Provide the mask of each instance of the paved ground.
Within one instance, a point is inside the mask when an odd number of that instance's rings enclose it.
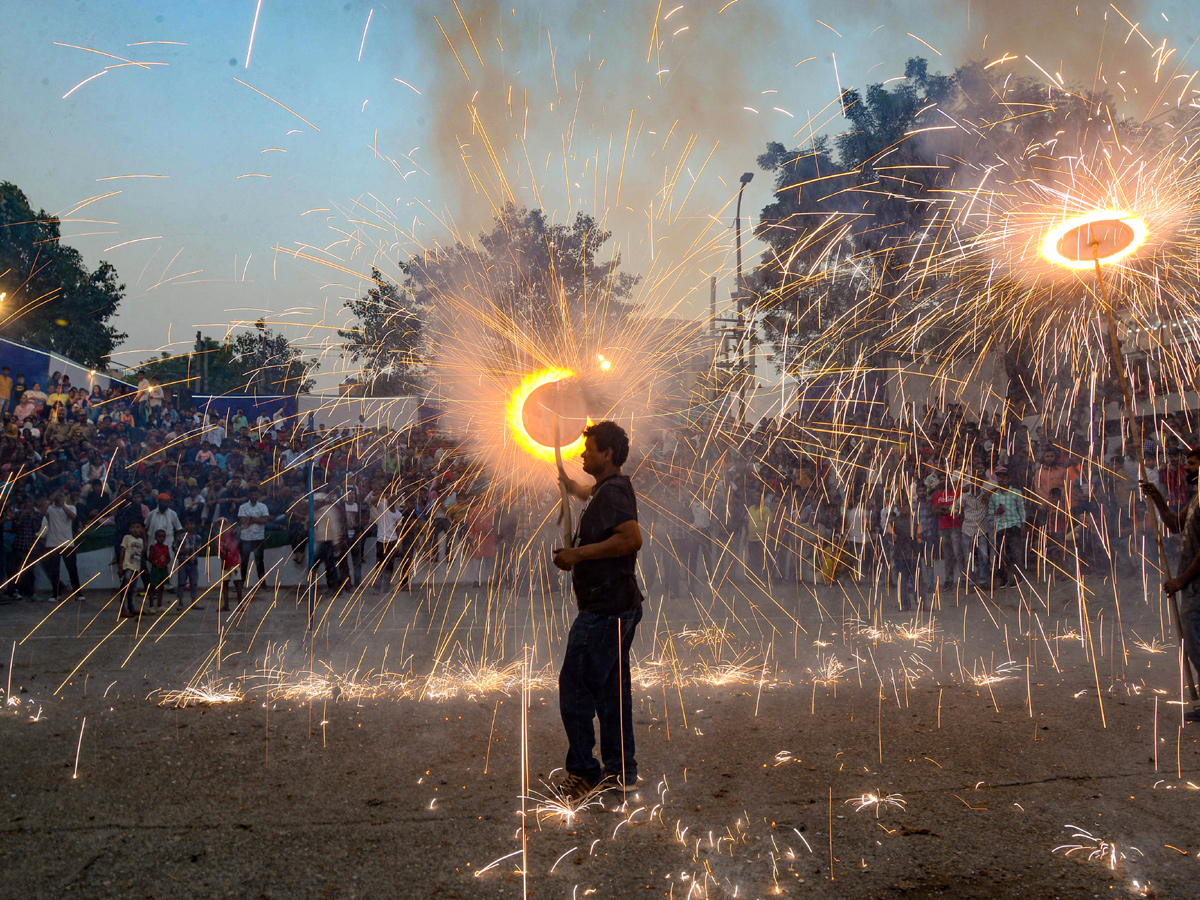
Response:
[[[857,588],[738,590],[664,601],[652,596],[636,647],[640,662],[634,707],[644,788],[621,808],[611,797],[569,819],[539,798],[564,752],[552,675],[567,604],[506,590],[326,599],[313,653],[305,649],[305,610],[292,591],[258,599],[232,620],[218,621],[215,602],[185,615],[119,623],[98,596],[65,606],[14,604],[0,607],[1,689],[11,679],[0,744],[3,772],[0,897],[33,897],[674,897],[1195,897],[1200,867],[1200,727],[1182,729],[1178,658],[1162,641],[1160,607],[1144,601],[1139,583],[1123,585],[1119,610],[1110,584],[1089,581],[1086,623],[1072,583],[996,599],[946,597],[932,616],[879,615]],[[161,705],[188,684],[208,690],[208,705]]]

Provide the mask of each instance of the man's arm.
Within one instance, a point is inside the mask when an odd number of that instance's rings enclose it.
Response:
[[[566,487],[567,491],[579,499],[586,501],[592,496],[593,486],[582,485],[572,480],[564,471],[560,471],[559,480],[560,484]]]
[[[1181,523],[1177,514],[1169,508],[1159,488],[1148,481],[1141,481],[1140,486],[1143,494],[1153,502],[1165,527],[1172,533],[1178,534],[1181,529]]]
[[[578,547],[557,549],[554,556],[554,564],[562,570],[569,571],[580,561],[610,558],[625,556],[638,551],[642,545],[642,537],[637,520],[629,520],[616,526],[613,535],[603,541]]]
[[[1179,575],[1164,582],[1164,591],[1168,594],[1175,594],[1182,590],[1200,575],[1200,553],[1191,562],[1189,566]]]

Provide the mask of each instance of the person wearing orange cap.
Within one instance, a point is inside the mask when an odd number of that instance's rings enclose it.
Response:
[[[165,545],[171,549],[173,559],[176,536],[183,532],[183,526],[176,512],[171,506],[171,495],[164,492],[157,495],[157,505],[148,515],[145,520],[145,530],[147,541],[147,549],[155,540],[156,533],[160,530],[164,531],[166,536]]]

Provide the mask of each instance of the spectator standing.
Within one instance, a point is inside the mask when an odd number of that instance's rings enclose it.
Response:
[[[10,374],[10,366],[2,366],[0,369],[0,405],[0,410],[5,411],[10,410],[13,398],[13,381]]]
[[[221,602],[220,611],[229,611],[229,590],[235,593],[238,606],[240,606],[243,598],[242,589],[241,560],[237,527],[233,522],[220,517],[214,524],[218,532],[218,553],[221,564]]]
[[[470,550],[470,557],[475,572],[474,587],[478,588],[483,584],[490,584],[495,568],[495,559],[497,551],[496,532],[496,510],[488,504],[483,496],[477,496],[469,501],[467,517],[467,539]]]
[[[366,533],[369,525],[368,506],[364,503],[360,503],[357,489],[352,486],[347,489],[343,507],[348,547],[347,565],[351,576],[351,585],[361,585]]]
[[[917,483],[914,507],[914,513],[917,523],[917,533],[920,541],[918,563],[918,586],[919,604],[922,608],[926,603],[927,592],[934,587],[934,559],[940,538],[939,527],[939,517],[930,501],[928,484],[922,481]]]
[[[846,541],[853,564],[853,580],[857,582],[863,578],[866,566],[866,544],[869,537],[869,526],[867,520],[867,510],[864,499],[865,495],[865,486],[856,486],[851,488],[846,515]]]
[[[934,510],[939,515],[938,524],[945,582],[944,586],[951,589],[960,578],[966,578],[965,561],[963,555],[963,543],[961,509],[961,494],[954,484],[950,473],[946,473],[942,489],[931,496],[930,501]]]
[[[183,531],[177,540],[174,553],[175,567],[178,573],[176,592],[177,600],[177,609],[182,610],[185,586],[188,590],[191,603],[189,608],[203,610],[203,606],[196,606],[199,589],[199,556],[201,548],[201,542],[195,530],[196,526],[196,519],[190,516],[183,521]]]
[[[996,488],[988,499],[988,512],[995,524],[996,582],[1002,587],[1007,586],[1010,577],[1015,577],[1013,570],[1015,565],[1019,565],[1019,560],[1015,558],[1025,545],[1025,536],[1028,531],[1028,524],[1025,520],[1025,499],[1012,484],[1012,478],[1006,466],[996,467]]]
[[[267,504],[262,502],[259,485],[251,485],[248,490],[248,498],[238,507],[237,514],[241,529],[239,543],[240,567],[241,582],[247,586],[247,593],[253,592],[262,582],[265,577],[265,526],[270,520],[270,513]],[[251,554],[254,558],[257,580],[253,586],[249,585],[248,577]]]
[[[51,493],[43,525],[45,533],[45,553],[42,564],[50,582],[54,601],[59,602],[63,599],[60,578],[60,562],[65,564],[73,594],[80,600],[80,579],[73,547],[74,536],[73,525],[77,517],[76,507],[67,503],[62,490]]]
[[[147,607],[161,608],[164,590],[170,578],[172,557],[165,530],[160,528],[155,533],[153,542],[146,550],[148,576]]]
[[[403,521],[402,504],[399,496],[390,496],[385,493],[380,502],[381,511],[377,521],[377,536],[375,548],[377,571],[376,591],[390,591],[392,578],[394,571],[396,553],[399,547],[399,529]]]
[[[27,391],[28,387],[26,383],[26,379],[24,374],[18,373],[15,378],[11,396],[12,404],[19,402],[23,394]],[[13,408],[10,404],[10,410]]]
[[[147,416],[149,396],[151,384],[145,371],[138,371],[138,380],[133,402],[137,424],[144,426],[147,424]]]
[[[963,550],[968,580],[976,586],[987,586],[991,569],[991,554],[990,531],[988,527],[989,508],[988,503],[989,499],[978,480],[972,478],[966,485],[961,498]]]
[[[896,570],[901,612],[912,610],[914,595],[920,601],[924,597],[918,591],[919,560],[921,549],[921,541],[919,535],[919,519],[914,513],[906,495],[902,494],[899,503],[891,508],[887,532],[890,539],[892,560]]]
[[[123,536],[118,553],[118,566],[120,573],[121,617],[138,616],[139,610],[135,603],[138,582],[142,573],[144,549],[144,526],[139,518],[129,524],[128,533]]]
[[[21,508],[16,520],[14,531],[14,564],[17,587],[20,596],[29,601],[35,600],[35,552],[42,535],[42,515],[34,498],[26,495],[21,504]]]
[[[144,523],[147,535],[156,535],[158,530],[163,530],[166,535],[168,547],[173,547],[176,535],[183,531],[183,527],[177,513],[171,506],[171,495],[166,492],[160,492],[156,498],[156,506],[145,518]]]
[[[314,498],[317,509],[314,528],[316,541],[314,565],[323,565],[327,588],[332,591],[337,591],[343,586],[346,580],[342,565],[348,547],[346,537],[344,513],[341,506],[335,502],[327,493],[318,493]]]
[[[767,532],[770,520],[770,513],[764,488],[758,488],[755,492],[754,504],[745,506],[747,536],[745,570],[747,579],[766,584],[766,544]]]

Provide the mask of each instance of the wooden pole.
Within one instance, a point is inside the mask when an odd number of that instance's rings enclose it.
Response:
[[[565,471],[562,459],[562,445],[560,415],[561,402],[560,397],[560,382],[555,382],[555,407],[553,411],[553,430],[555,461],[559,479],[560,496],[559,523],[562,527],[563,543],[564,548],[571,546],[572,538],[571,516],[569,494],[564,481]]]

